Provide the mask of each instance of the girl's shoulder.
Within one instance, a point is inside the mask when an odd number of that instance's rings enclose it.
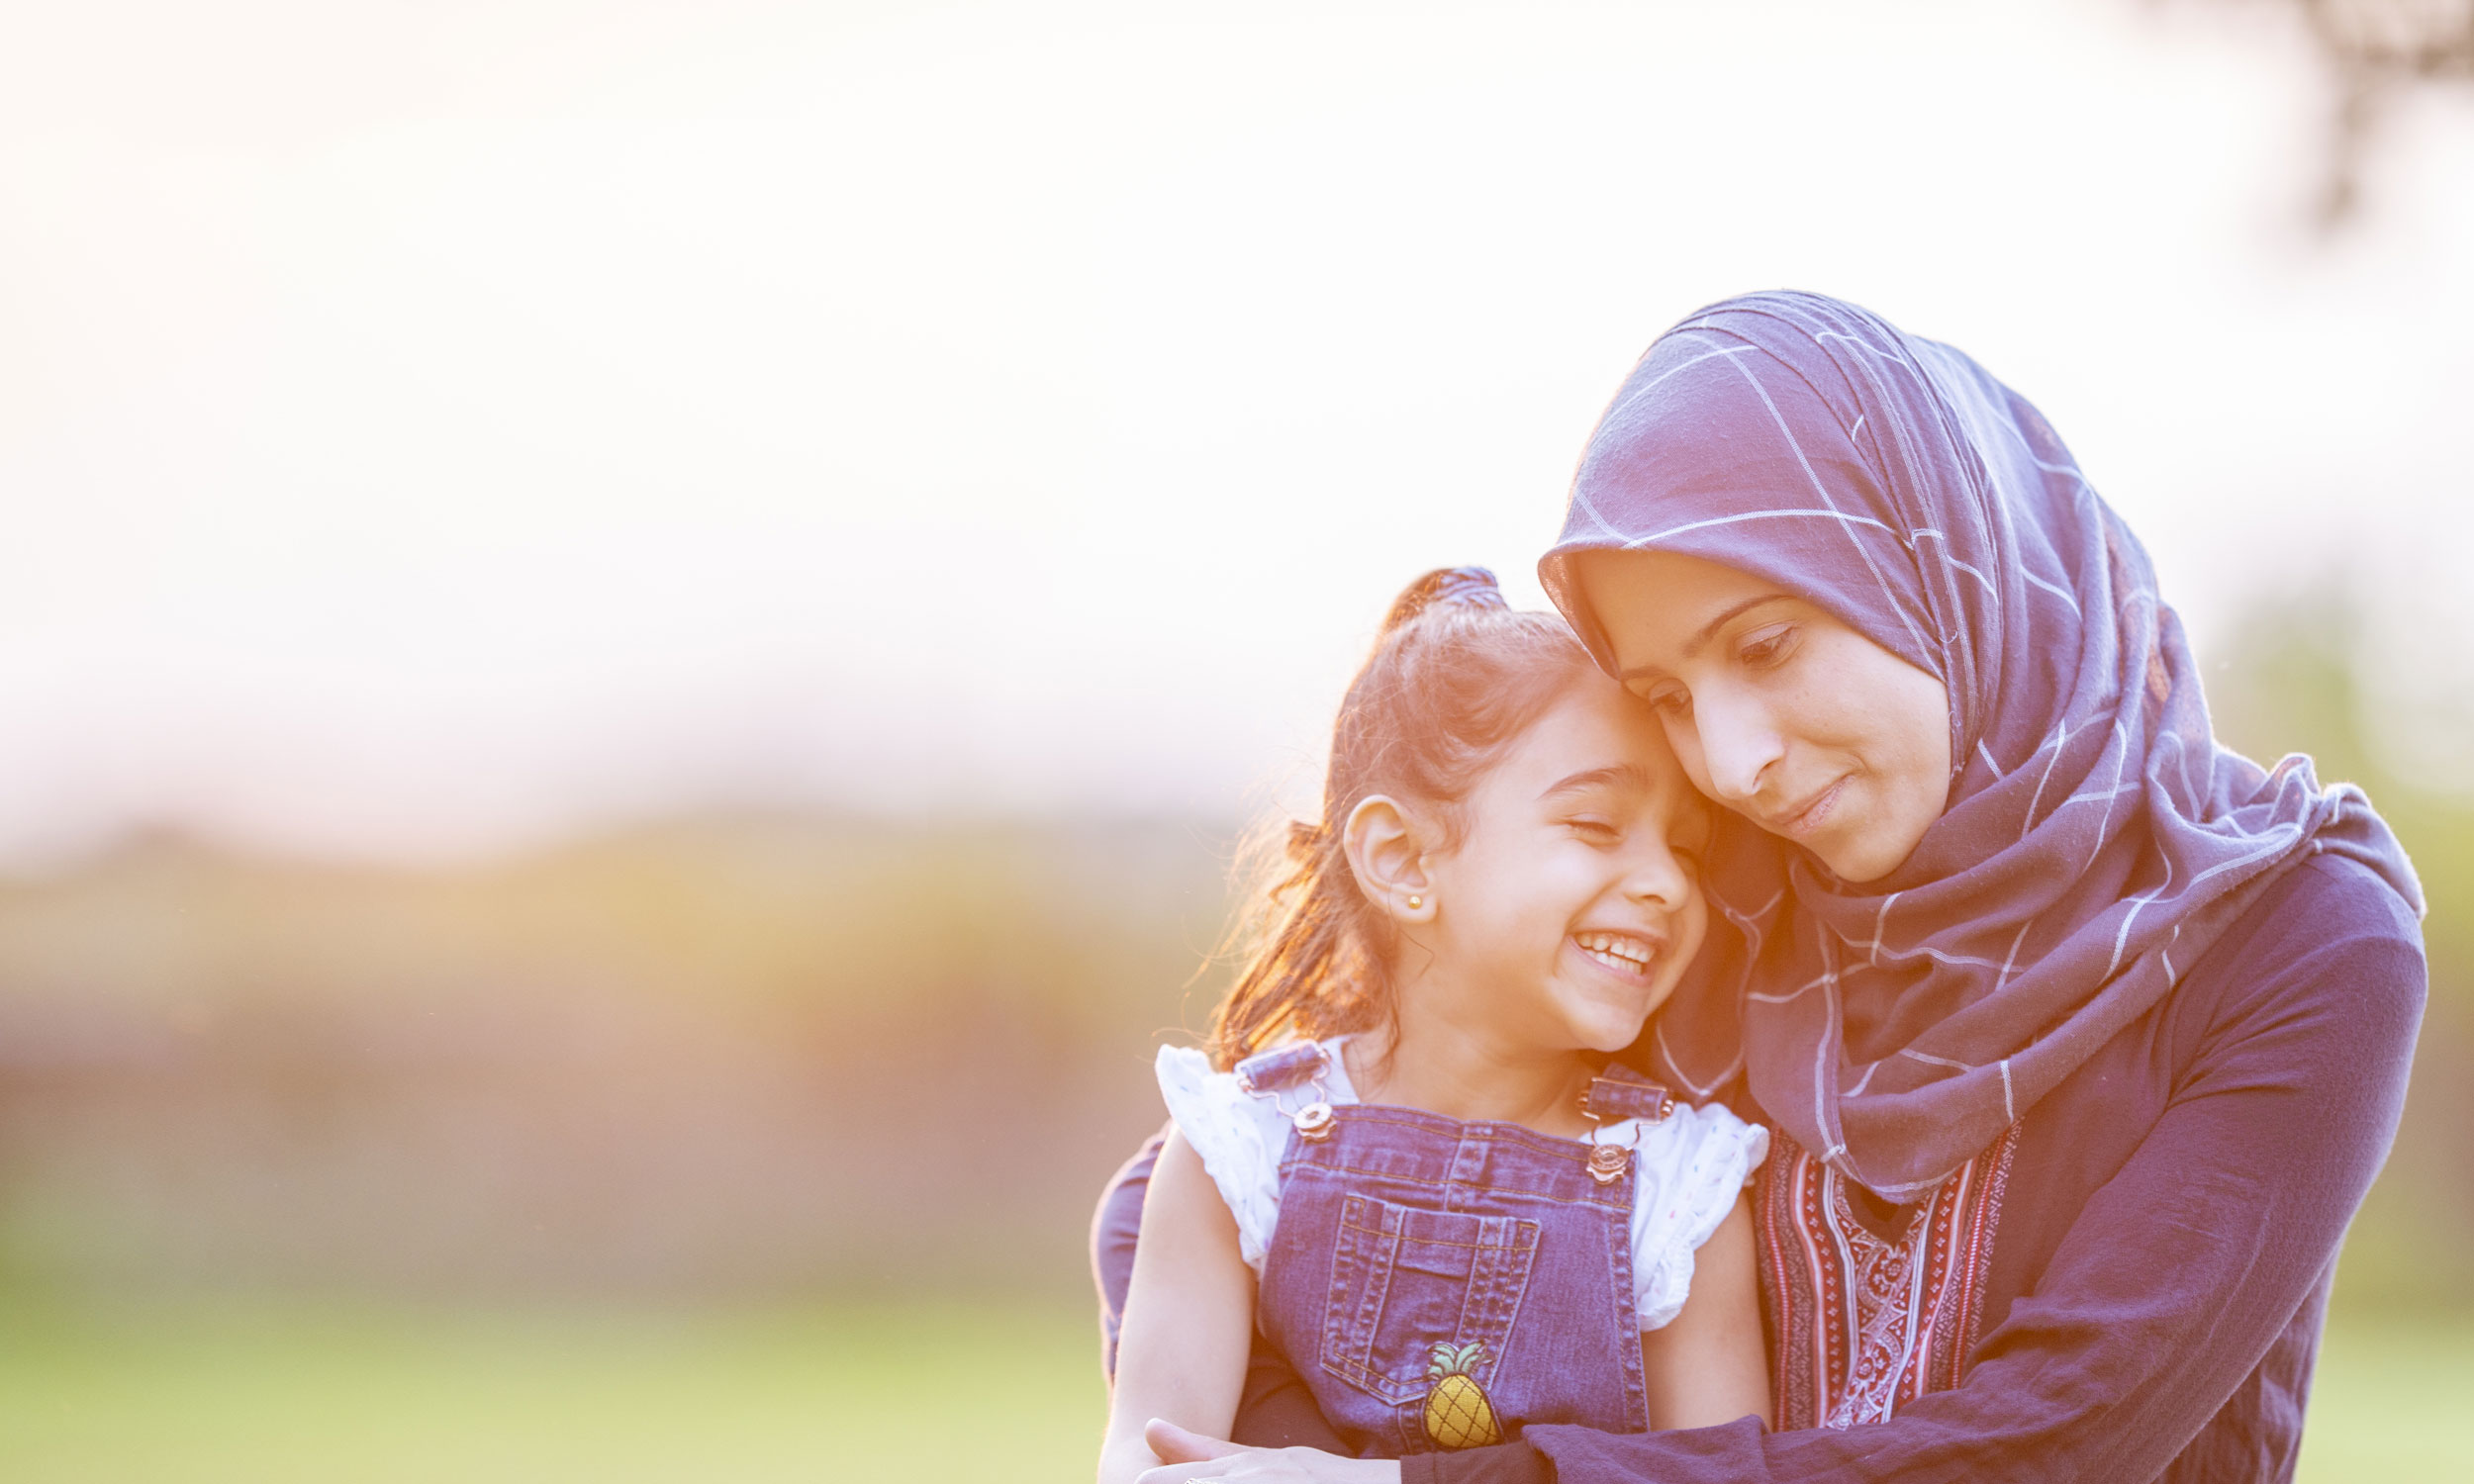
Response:
[[[1179,1100],[1223,1115],[1235,1114],[1251,1121],[1274,1120],[1285,1127],[1298,1105],[1318,1100],[1338,1105],[1360,1101],[1346,1069],[1343,1048],[1350,1038],[1344,1035],[1315,1042],[1295,1042],[1261,1053],[1224,1071],[1215,1068],[1208,1054],[1195,1048],[1162,1047],[1155,1060],[1155,1073],[1173,1108]]]
[[[1340,1053],[1345,1037],[1299,1045],[1287,1077],[1266,1077],[1261,1085],[1247,1076],[1248,1063],[1225,1072],[1214,1068],[1208,1056],[1197,1050],[1163,1046],[1155,1061],[1155,1072],[1165,1105],[1183,1138],[1194,1150],[1237,1223],[1242,1257],[1259,1271],[1279,1213],[1280,1166],[1295,1111],[1315,1099],[1337,1104],[1358,1101]],[[1320,1057],[1302,1056],[1304,1047],[1313,1047]]]
[[[1665,1118],[1641,1123],[1638,1150],[1645,1164],[1660,1171],[1679,1175],[1739,1162],[1745,1175],[1758,1168],[1765,1157],[1770,1139],[1766,1128],[1747,1122],[1722,1103],[1676,1103]],[[1727,1190],[1727,1204],[1732,1204],[1733,1189]]]
[[[1642,1330],[1662,1328],[1679,1314],[1690,1287],[1696,1252],[1716,1233],[1766,1157],[1770,1143],[1767,1129],[1745,1121],[1722,1104],[1679,1103],[1662,1120],[1642,1123],[1636,1153],[1636,1178],[1632,1226],[1637,1309]]]
[[[1679,1137],[1740,1137],[1766,1134],[1760,1126],[1747,1121],[1724,1102],[1714,1101],[1700,1103],[1678,1100],[1672,1104],[1669,1116],[1650,1126],[1654,1128],[1672,1128]]]

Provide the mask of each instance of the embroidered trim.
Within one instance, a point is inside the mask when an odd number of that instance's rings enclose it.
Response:
[[[1777,1346],[1773,1381],[1779,1428],[1847,1427],[1885,1420],[1918,1395],[1957,1386],[1981,1319],[1993,1238],[2020,1127],[2015,1122],[1998,1141],[1954,1171],[1914,1209],[1904,1235],[1888,1240],[1867,1229],[1851,1211],[1844,1176],[1781,1134],[1760,1174],[1757,1196],[1763,1303]]]

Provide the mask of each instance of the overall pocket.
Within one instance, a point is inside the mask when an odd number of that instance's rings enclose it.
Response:
[[[1429,1390],[1428,1367],[1436,1344],[1484,1345],[1487,1369],[1502,1353],[1528,1282],[1541,1227],[1535,1220],[1433,1211],[1352,1194],[1343,1199],[1319,1359],[1323,1371],[1391,1405],[1423,1398]]]

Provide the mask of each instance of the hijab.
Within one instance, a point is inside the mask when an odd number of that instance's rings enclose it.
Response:
[[[1760,1107],[1804,1148],[1890,1201],[1910,1200],[1985,1147],[2124,1027],[2156,1004],[2279,873],[2322,851],[2362,862],[2419,911],[2421,890],[2395,837],[2352,786],[2322,787],[2301,755],[2265,770],[2214,741],[2191,650],[2141,548],[2038,411],[1955,349],[1906,334],[1858,307],[1817,295],[1775,291],[1727,300],[1693,315],[1652,344],[1601,417],[1576,470],[1563,535],[1539,568],[1550,594],[1602,665],[1614,670],[1606,637],[1580,601],[1570,559],[1589,550],[1674,550],[1758,576],[1820,606],[1947,687],[1953,767],[1947,806],[1906,862],[1877,881],[1847,883],[1812,856],[1730,816],[1708,870],[1714,929],[1691,986],[1662,1011],[1650,1048],[1655,1068],[1705,1097],[1743,1070]]]

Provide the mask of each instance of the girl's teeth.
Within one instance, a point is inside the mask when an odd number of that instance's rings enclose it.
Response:
[[[1575,936],[1575,941],[1587,952],[1614,967],[1636,972],[1646,969],[1653,956],[1637,939],[1612,934],[1590,933]]]

